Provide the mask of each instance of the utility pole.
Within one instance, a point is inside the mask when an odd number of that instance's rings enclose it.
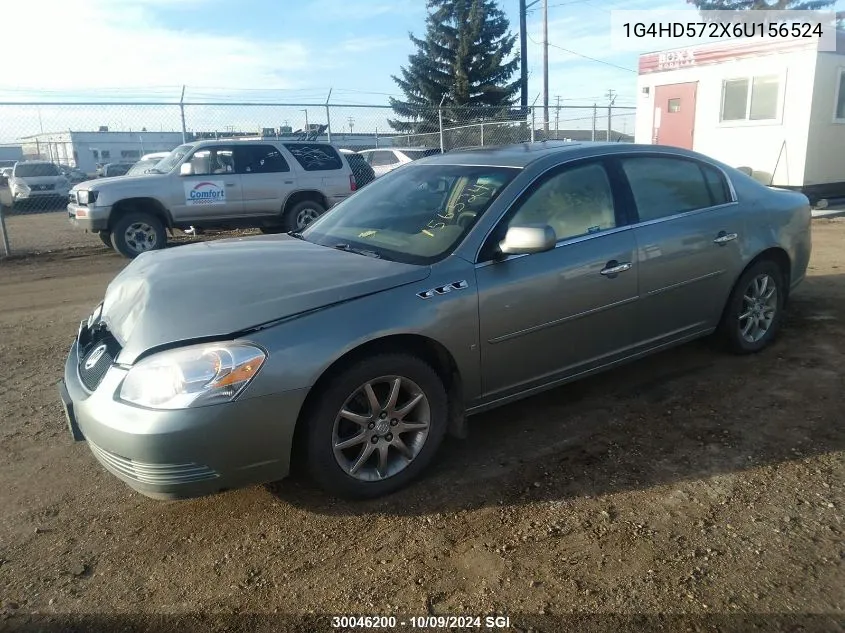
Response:
[[[523,117],[527,112],[528,99],[527,48],[527,18],[526,14],[527,10],[526,4],[526,0],[519,0],[520,36],[520,81],[521,91],[520,104]]]
[[[607,115],[607,132],[606,139],[609,143],[611,139],[612,127],[612,107],[617,96],[615,90],[609,89],[605,96],[608,98]]]
[[[544,125],[545,139],[548,140],[549,126],[549,103],[548,70],[548,0],[543,0],[543,78],[544,110]]]

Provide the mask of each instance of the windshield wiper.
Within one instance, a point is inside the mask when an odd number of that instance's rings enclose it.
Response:
[[[346,243],[340,243],[333,246],[336,249],[354,253],[374,258],[380,258],[379,254],[373,251],[361,249],[357,249],[352,247]]]
[[[286,234],[297,239],[304,240],[304,238],[301,232],[294,231],[290,231]]]

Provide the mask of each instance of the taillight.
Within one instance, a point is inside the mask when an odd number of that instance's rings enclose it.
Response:
[[[357,189],[357,182],[356,184],[355,178],[353,174],[350,174],[349,178],[350,182],[350,188],[352,192],[356,191]]]

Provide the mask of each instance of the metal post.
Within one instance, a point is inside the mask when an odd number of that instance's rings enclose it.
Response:
[[[610,142],[611,138],[612,114],[612,105],[608,105],[607,112],[607,131],[606,138],[607,142]]]
[[[592,125],[591,141],[595,142],[596,138],[596,134],[597,114],[597,104],[594,102],[593,106]]]
[[[332,88],[330,88],[326,102],[325,108],[326,106],[327,128],[327,137],[328,143],[332,143],[331,129],[330,108],[329,103],[332,91]]]
[[[520,97],[520,103],[523,113],[527,109],[528,101],[528,72],[527,49],[527,19],[526,15],[527,9],[526,4],[526,0],[519,0],[520,34]]]
[[[530,135],[531,143],[535,143],[535,107],[532,105],[530,113]]]
[[[560,103],[560,97],[558,94],[557,99],[556,113],[555,124],[555,139],[559,141],[559,125]]]
[[[445,153],[444,144],[443,116],[442,115],[443,104],[447,95],[444,93],[441,99],[438,109],[439,125],[439,129],[440,147],[441,153]]]
[[[483,121],[480,125],[480,142],[481,146],[484,146],[484,125]]]
[[[544,100],[544,140],[548,140],[549,136],[549,84],[548,61],[548,0],[544,0],[543,5],[543,86]]]
[[[0,237],[2,237],[2,241],[5,255],[7,258],[10,254],[10,250],[8,237],[5,222],[5,207],[1,201],[0,203]]]
[[[379,146],[379,142],[378,129],[376,125],[375,130],[375,145],[377,149]]]
[[[186,124],[184,104],[184,96],[186,87],[187,86],[183,85],[180,98],[180,113],[181,117],[182,137],[182,142],[183,144],[187,142],[187,138]]]

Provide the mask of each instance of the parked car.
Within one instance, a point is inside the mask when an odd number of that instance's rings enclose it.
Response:
[[[352,150],[344,149],[340,149],[352,169],[358,190],[375,179],[375,174],[373,168],[369,165],[364,156]]]
[[[58,167],[53,163],[45,161],[20,161],[15,163],[9,182],[15,205],[27,201],[40,201],[66,199],[68,195],[69,183]]]
[[[90,177],[79,169],[63,165],[58,165],[59,169],[71,185],[78,184],[90,180]]]
[[[295,453],[318,483],[333,494],[373,498],[405,486],[429,465],[446,433],[465,434],[465,417],[715,332],[730,350],[743,354],[759,352],[776,338],[788,297],[805,276],[811,251],[810,207],[804,194],[768,188],[727,165],[688,150],[648,145],[547,142],[431,156],[378,179],[298,233],[193,244],[137,257],[109,285],[104,300],[81,325],[68,357],[60,390],[73,437],[85,440],[102,466],[145,495],[166,498],[190,497],[285,477]]]
[[[359,153],[364,157],[373,169],[376,177],[383,175],[403,165],[425,157],[440,154],[440,149],[434,148],[386,148],[382,149],[361,150]]]
[[[13,167],[5,167],[1,169],[0,170],[0,174],[8,179],[11,178],[13,171]]]
[[[109,163],[104,165],[103,165],[100,171],[100,177],[105,178],[117,177],[126,175],[133,165],[132,163]]]
[[[331,144],[317,142],[247,140],[212,140],[180,145],[147,174],[86,183],[70,191],[69,219],[76,227],[99,233],[102,240],[124,256],[132,258],[145,251],[165,248],[168,229],[228,229],[242,227],[257,227],[268,233],[303,229],[332,206],[358,189],[350,166]]]

